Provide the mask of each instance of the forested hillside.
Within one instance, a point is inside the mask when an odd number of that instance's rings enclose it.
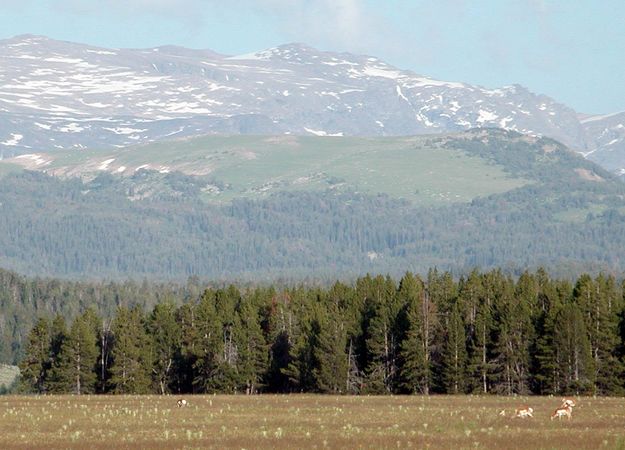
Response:
[[[613,277],[580,275],[575,282],[553,279],[542,269],[534,273],[525,272],[516,280],[498,270],[482,273],[475,271],[455,281],[451,274],[432,270],[424,277],[407,273],[398,281],[388,277],[367,275],[348,285],[338,282],[327,288],[303,287],[211,288],[182,305],[172,298],[153,296],[164,292],[162,286],[139,290],[152,295],[149,309],[118,302],[105,304],[106,308],[116,307],[113,316],[97,314],[96,308],[88,308],[67,322],[62,315],[40,317],[24,342],[25,355],[21,360],[22,390],[41,393],[198,393],[317,392],[338,394],[459,393],[616,395],[624,393],[624,361],[625,325],[623,289]],[[100,292],[115,292],[121,288],[99,287]]]
[[[427,138],[432,152],[447,151],[450,170],[459,171],[469,158],[517,183],[502,190],[492,188],[500,185],[501,176],[490,184],[488,170],[463,182],[468,185],[480,183],[492,190],[457,202],[449,197],[434,203],[400,198],[384,191],[362,192],[354,186],[329,185],[276,191],[261,197],[233,196],[232,201],[215,203],[207,199],[206,185],[229,184],[211,177],[138,170],[131,176],[116,176],[104,172],[87,180],[56,178],[36,172],[9,173],[0,179],[0,266],[28,275],[84,278],[179,280],[192,276],[216,280],[316,280],[351,279],[366,272],[387,273],[398,276],[406,270],[424,274],[430,266],[465,274],[473,268],[504,267],[517,274],[527,268],[548,267],[552,274],[574,276],[582,271],[620,273],[625,269],[622,255],[625,248],[625,185],[610,174],[549,139],[532,138],[499,130],[476,130],[465,134]],[[438,171],[436,178],[449,184],[437,187],[439,195],[454,190],[455,178]],[[428,172],[415,161],[415,173]]]
[[[0,363],[16,363],[24,348],[24,338],[38,317],[51,317],[59,315],[69,320],[87,309],[92,308],[105,317],[110,317],[118,306],[150,308],[159,301],[171,300],[178,304],[196,299],[202,293],[198,280],[190,279],[184,284],[139,283],[128,281],[118,283],[94,281],[73,282],[57,279],[27,278],[18,274],[0,269]]]

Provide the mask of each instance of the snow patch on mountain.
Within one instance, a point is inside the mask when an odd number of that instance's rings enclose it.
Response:
[[[15,133],[12,133],[10,138],[2,142],[0,142],[0,145],[10,146],[14,146],[18,144],[23,138],[23,135]]]
[[[495,126],[554,138],[602,161],[611,168],[625,167],[625,135],[620,114],[579,118],[576,112],[543,95],[537,95],[518,85],[489,89],[460,82],[437,80],[389,65],[376,57],[320,51],[302,44],[288,44],[248,54],[228,57],[206,50],[192,50],[170,46],[148,49],[108,49],[32,36],[21,36],[0,42],[0,130],[22,136],[19,140],[8,135],[0,143],[14,154],[33,152],[28,148],[110,148],[162,139],[203,134],[292,134],[388,136],[454,131],[483,126]]]

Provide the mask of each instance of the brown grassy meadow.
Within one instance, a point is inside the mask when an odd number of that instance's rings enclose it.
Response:
[[[427,448],[574,449],[625,448],[625,398],[579,398],[571,421],[550,420],[549,415],[559,404],[559,398],[536,397],[526,398],[455,396],[417,396],[347,397],[304,395],[265,395],[261,396],[186,396],[190,406],[178,409],[174,396],[0,396],[0,448],[49,449],[53,448],[98,449],[146,448],[155,449],[184,448],[234,448],[245,449],[268,448]],[[525,403],[535,409],[534,419],[511,419],[514,408]],[[500,409],[506,409],[506,418],[498,415]]]

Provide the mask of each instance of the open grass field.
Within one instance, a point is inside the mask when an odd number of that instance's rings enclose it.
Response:
[[[0,448],[47,449],[57,448],[96,449],[148,448],[153,449],[186,448],[290,448],[356,448],[535,449],[574,449],[625,448],[625,398],[579,398],[571,420],[550,420],[549,415],[559,404],[560,398],[526,398],[451,396],[338,397],[334,396],[296,395],[280,396],[264,395],[260,396],[187,396],[189,404],[186,408],[176,408],[176,396],[49,396],[45,397],[23,396],[0,397]],[[524,404],[534,407],[534,418],[511,419],[515,407]],[[507,411],[505,418],[498,414],[503,408]]]
[[[262,197],[277,191],[304,190],[324,190],[330,187],[346,187],[359,192],[370,194],[385,193],[396,198],[403,198],[425,205],[470,201],[475,197],[504,192],[528,184],[528,180],[513,177],[500,167],[485,159],[469,155],[462,151],[431,144],[428,136],[375,138],[346,137],[246,136],[205,136],[110,150],[64,150],[33,157],[25,157],[9,160],[35,170],[45,170],[50,173],[65,176],[93,176],[102,170],[127,176],[142,168],[163,171],[178,171],[191,175],[209,175],[229,187],[223,191],[206,193],[207,200],[224,202],[239,197]]]

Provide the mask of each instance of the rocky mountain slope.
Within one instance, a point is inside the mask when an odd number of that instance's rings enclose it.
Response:
[[[606,129],[619,131],[624,115],[580,120],[576,112],[546,96],[535,94],[518,85],[489,89],[458,82],[439,81],[391,66],[374,57],[320,51],[301,44],[290,44],[247,55],[226,56],[207,50],[193,50],[170,46],[147,49],[108,49],[54,40],[39,36],[26,35],[0,41],[0,157],[58,149],[115,147],[185,136],[208,134],[287,134],[333,136],[391,136],[458,131],[476,127],[496,127],[552,137],[585,154],[614,172],[625,168],[622,132],[618,138],[609,138]]]
[[[625,177],[625,112],[614,114],[588,117],[581,120],[583,126],[588,136],[592,136],[594,140],[594,146],[585,156],[590,159],[615,172],[622,177]]]

